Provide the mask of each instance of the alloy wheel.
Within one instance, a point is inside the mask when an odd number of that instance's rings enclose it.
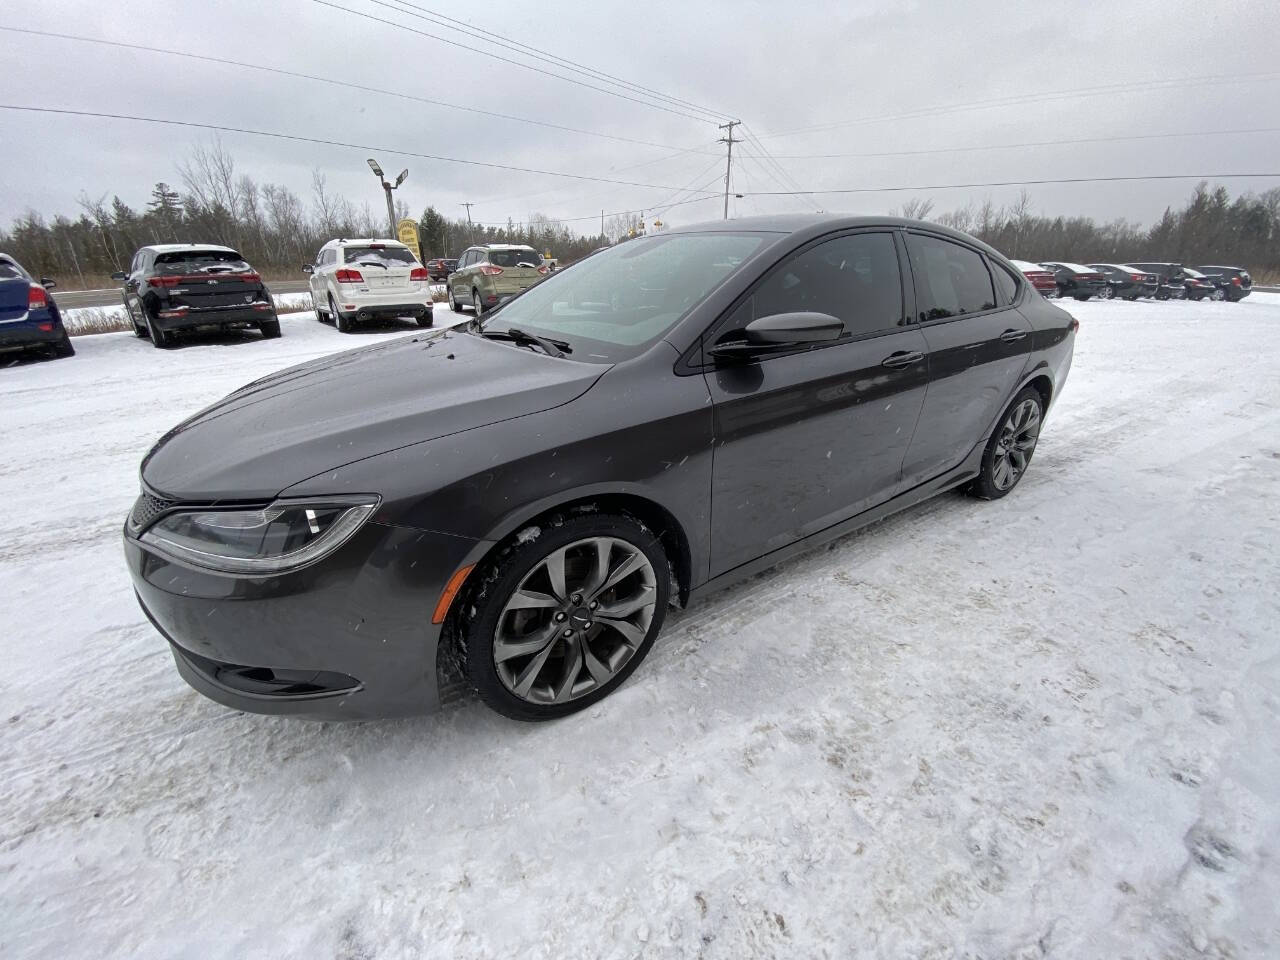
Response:
[[[1108,286],[1103,288],[1100,294],[1102,299],[1112,299],[1115,295],[1114,287]]]
[[[1001,491],[1010,489],[1026,469],[1037,442],[1041,419],[1040,407],[1035,399],[1027,399],[1014,408],[1002,427],[995,449],[992,479],[996,487]]]
[[[561,704],[583,697],[610,682],[642,646],[653,622],[658,591],[653,565],[641,550],[626,540],[598,535],[559,547],[536,564],[523,578],[504,606],[493,639],[493,656],[499,680],[510,693],[524,701],[539,704]]]

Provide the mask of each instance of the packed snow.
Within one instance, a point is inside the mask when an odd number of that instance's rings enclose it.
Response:
[[[408,324],[347,337],[304,313],[283,317],[284,338],[214,337],[163,353],[125,333],[78,338],[76,358],[0,369],[0,494],[15,516],[0,553],[6,718],[0,764],[0,955],[14,958],[807,957],[1266,957],[1280,936],[1280,297],[1260,293],[1241,303],[1069,303],[1081,323],[1074,368],[1024,483],[999,503],[945,495],[672,616],[648,660],[612,698],[565,721],[531,726],[503,720],[472,699],[422,719],[347,726],[236,714],[190,691],[134,600],[118,543],[143,453],[167,427],[239,385],[283,366],[392,336],[422,335]]]

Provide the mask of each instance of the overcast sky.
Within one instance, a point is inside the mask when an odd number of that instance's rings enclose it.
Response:
[[[745,122],[758,141],[736,146],[735,192],[896,186],[1125,175],[1280,172],[1280,132],[1223,133],[1280,126],[1280,3],[1271,0],[1015,3],[974,0],[654,2],[485,2],[409,2]],[[533,210],[558,218],[592,218],[571,225],[594,233],[600,211],[648,208],[695,196],[678,188],[722,189],[723,151],[713,119],[698,120],[602,93],[371,19],[375,16],[521,61],[526,57],[392,10],[397,0],[292,0],[227,0],[91,3],[5,4],[1,25],[89,36],[262,64],[653,144],[643,145],[550,129],[307,80],[153,53],[0,32],[0,57],[7,66],[2,102],[187,120],[369,145],[390,173],[407,166],[411,176],[399,193],[417,216],[429,202],[449,216],[465,216],[464,200],[479,221],[523,220]],[[126,121],[0,112],[0,223],[25,212],[77,214],[77,195],[113,194],[140,208],[157,180],[182,189],[178,163],[207,132]],[[371,151],[224,133],[221,140],[245,174],[290,186],[309,204],[312,169],[323,169],[332,188],[378,211],[382,193],[364,161]],[[1028,187],[1036,212],[1149,222],[1190,195],[1193,181]],[[896,209],[913,194],[750,197],[731,202],[735,215],[820,208],[868,213]],[[652,186],[626,187],[397,155],[394,150],[640,182]],[[985,200],[1011,203],[1019,188],[919,191],[941,211]],[[942,112],[949,106],[1113,86],[1104,94]],[[1063,139],[1169,134],[1190,136],[986,150],[959,149]],[[669,224],[720,217],[722,201],[711,199],[669,208]],[[1275,179],[1222,181],[1233,193],[1280,186]],[[1270,73],[1270,77],[1191,83],[1178,81]],[[760,158],[762,145],[777,157],[786,177]],[[865,154],[927,150],[942,152],[874,158]],[[849,123],[931,110],[932,116]],[[826,130],[776,135],[832,123]]]

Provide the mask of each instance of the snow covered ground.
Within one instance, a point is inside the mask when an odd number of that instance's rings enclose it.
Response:
[[[1269,957],[1280,940],[1280,296],[1258,295],[1241,304],[1071,303],[1082,324],[1074,369],[1024,484],[997,504],[947,495],[726,592],[672,620],[647,661],[620,692],[587,713],[540,727],[509,723],[470,700],[432,717],[393,723],[326,725],[235,714],[190,692],[132,597],[118,541],[142,454],[178,418],[274,368],[414,329],[345,337],[304,313],[284,317],[282,340],[220,338],[163,354],[123,333],[77,339],[76,358],[0,369],[0,493],[14,520],[0,550],[4,713],[0,758],[0,955],[7,957],[546,957]]]

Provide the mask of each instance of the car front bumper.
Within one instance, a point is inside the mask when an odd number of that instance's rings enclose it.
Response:
[[[145,614],[171,645],[180,675],[196,690],[216,702],[243,711],[327,720],[380,718],[428,713],[438,708],[440,700],[436,657],[441,628],[430,621],[446,581],[481,543],[464,538],[369,522],[329,557],[301,570],[270,577],[230,576],[197,569],[168,559],[125,532],[124,549],[136,595]]]

